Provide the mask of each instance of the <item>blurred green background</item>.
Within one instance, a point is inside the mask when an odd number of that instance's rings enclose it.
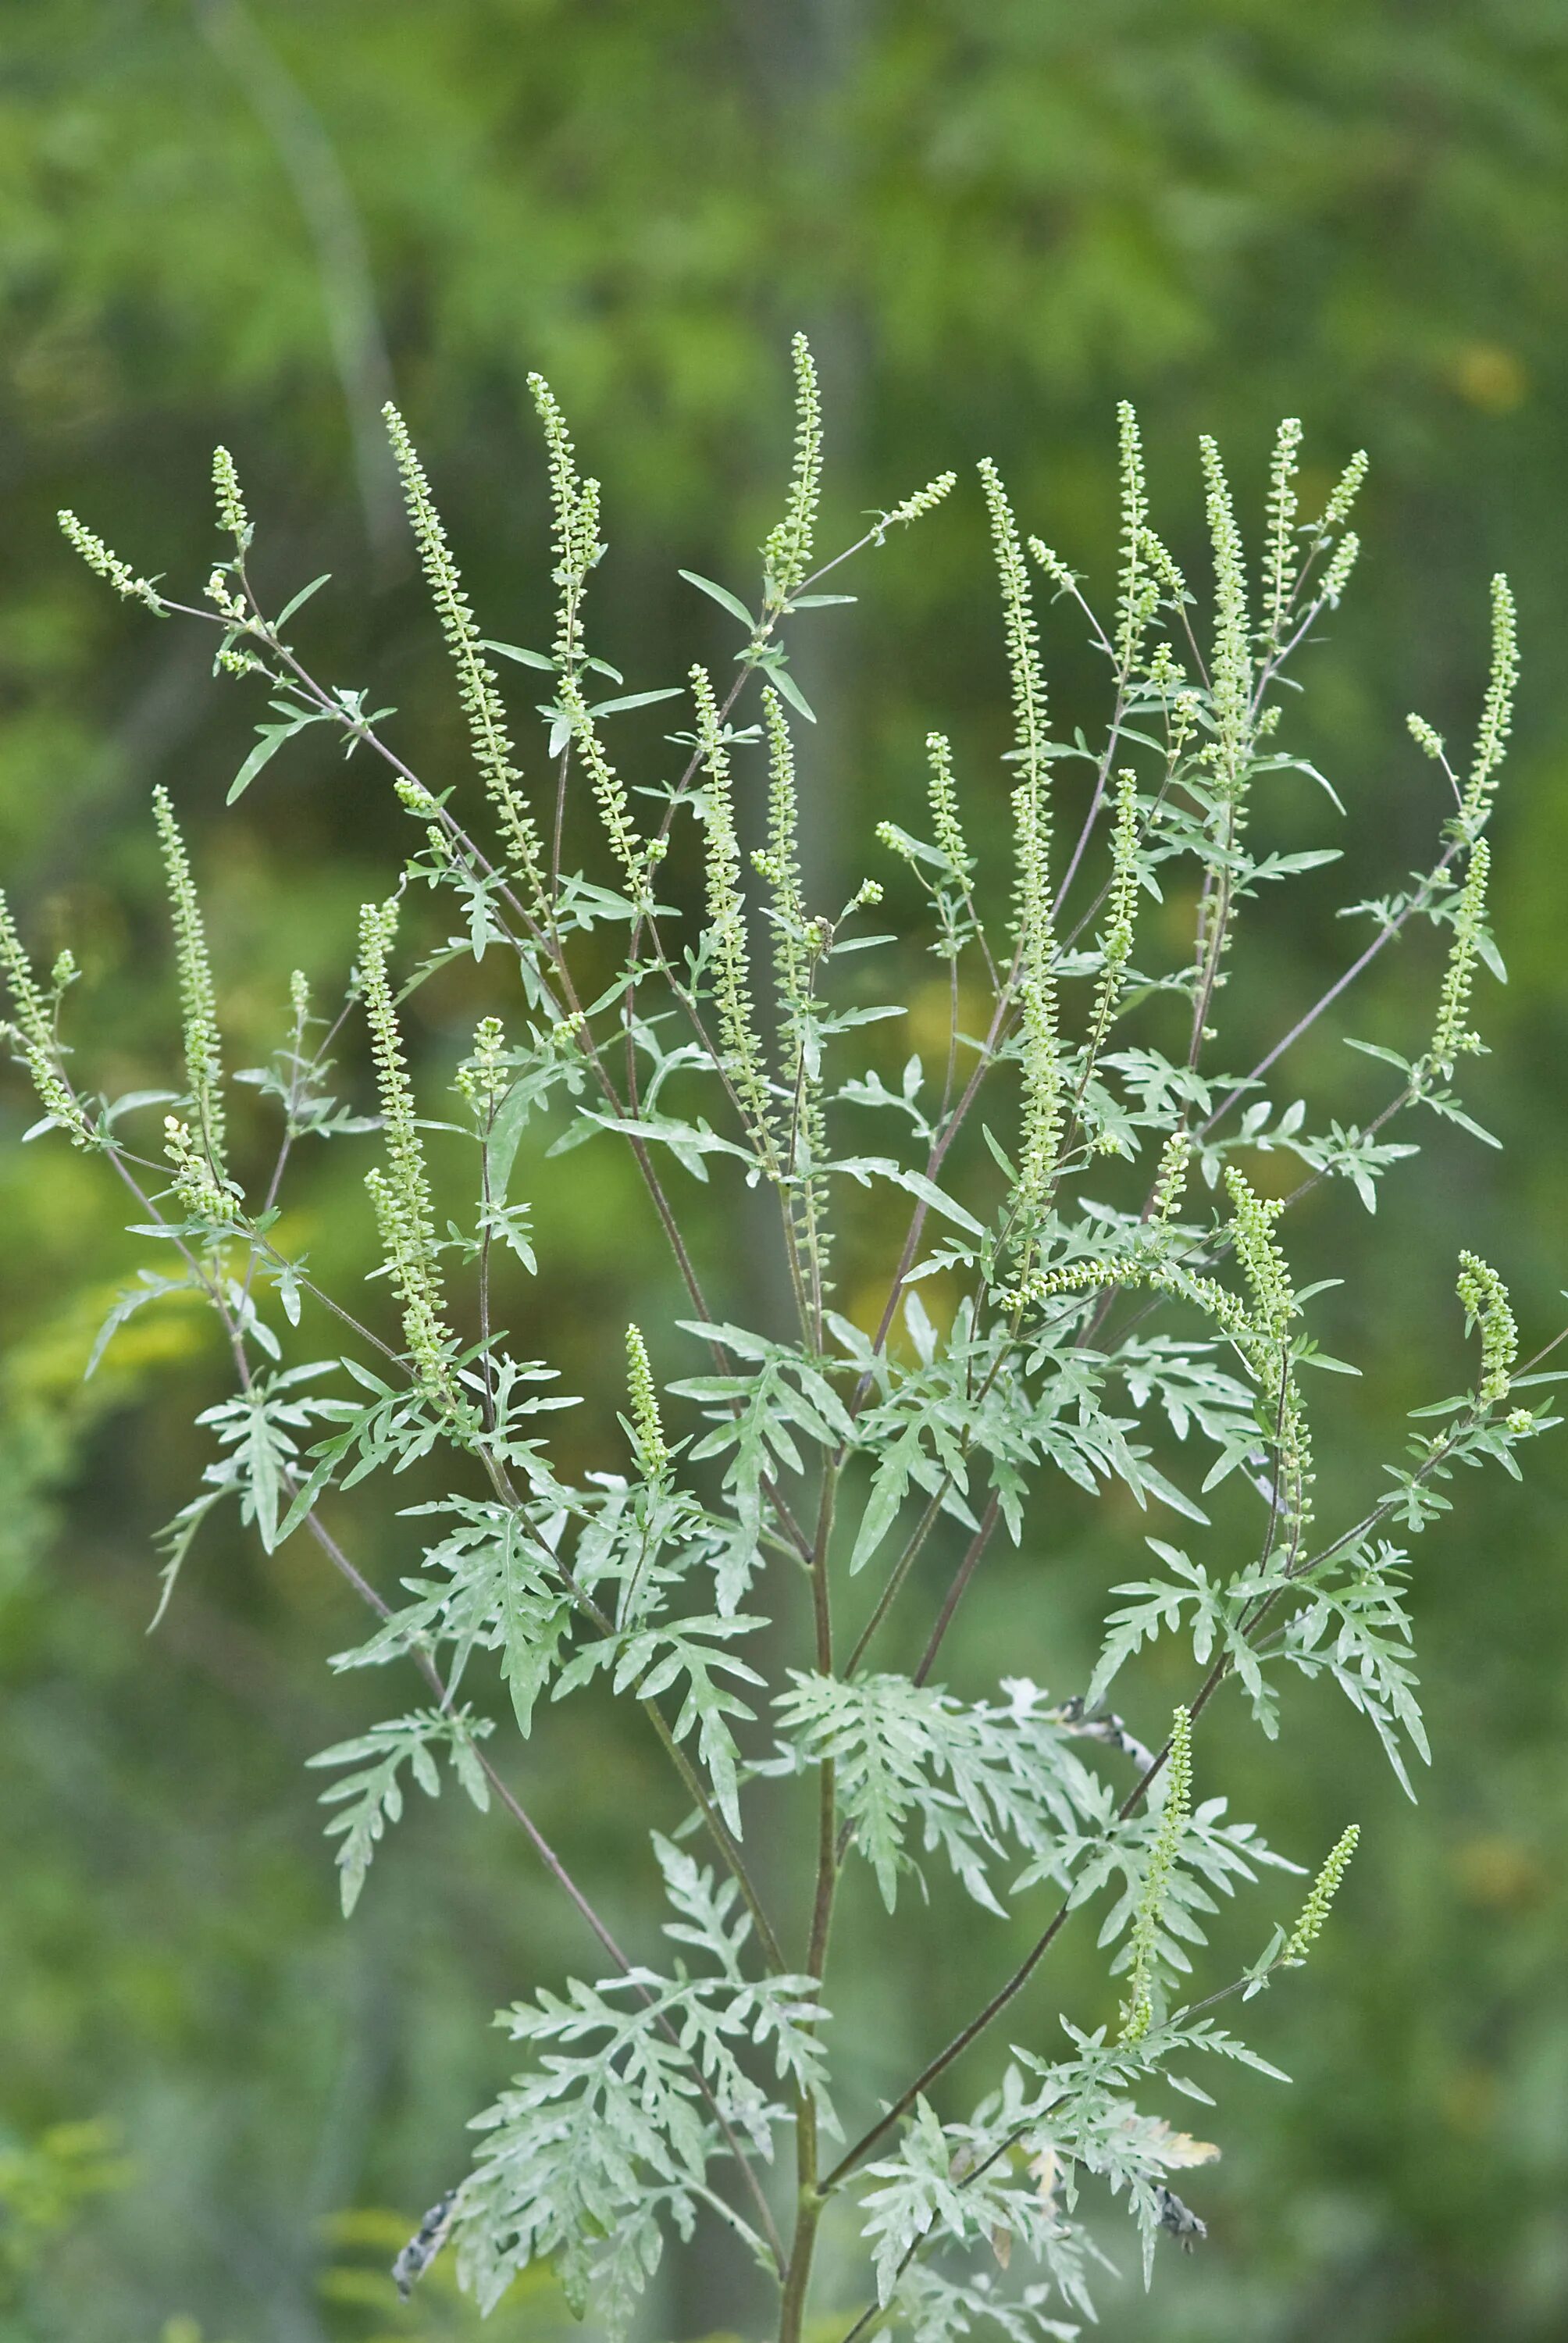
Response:
[[[1358,588],[1312,656],[1297,739],[1323,763],[1348,806],[1352,871],[1276,913],[1233,1007],[1266,1040],[1335,971],[1355,934],[1332,904],[1397,884],[1442,810],[1403,711],[1466,738],[1484,679],[1485,583],[1513,576],[1527,681],[1497,830],[1496,920],[1508,990],[1485,1000],[1477,1111],[1505,1141],[1498,1156],[1444,1132],[1372,1221],[1318,1199],[1292,1242],[1347,1281],[1323,1326],[1368,1380],[1332,1393],[1321,1437],[1323,1511],[1352,1504],[1396,1449],[1402,1410],[1461,1382],[1451,1260],[1462,1242],[1494,1258],[1513,1285],[1528,1347],[1554,1332],[1568,1243],[1568,19],[1561,0],[0,0],[0,870],[36,945],[75,948],[95,1079],[121,1089],[167,1071],[170,984],[146,797],[175,791],[211,903],[236,1063],[278,1037],[287,970],[340,978],[357,905],[385,884],[401,819],[362,762],[345,768],[306,742],[229,814],[221,809],[256,710],[206,674],[206,639],[117,606],[64,548],[52,521],[70,502],[140,567],[198,588],[212,546],[206,467],[223,439],[261,525],[258,567],[279,598],[321,569],[335,586],[312,607],[311,644],[329,678],[397,702],[433,779],[457,771],[457,715],[414,576],[375,411],[394,387],[418,438],[486,625],[538,642],[548,626],[542,468],[524,377],[542,369],[565,404],[588,467],[604,480],[610,548],[597,617],[628,688],[726,653],[713,612],[673,578],[678,561],[745,588],[788,462],[789,331],[810,335],[824,378],[832,452],[825,544],[950,463],[966,486],[850,581],[862,599],[803,642],[798,669],[819,713],[806,777],[823,900],[855,883],[874,820],[918,788],[920,739],[939,719],[971,746],[978,829],[1000,822],[1001,673],[975,459],[991,454],[1029,525],[1103,579],[1111,565],[1114,400],[1140,406],[1163,527],[1193,572],[1202,564],[1194,446],[1211,428],[1256,521],[1272,427],[1302,417],[1321,478],[1364,443],[1374,458]],[[470,1816],[413,1813],[345,1928],[303,1758],[413,1696],[402,1683],[331,1679],[323,1658],[358,1629],[305,1540],[266,1562],[227,1530],[198,1547],[170,1616],[146,1641],[154,1529],[185,1500],[207,1453],[188,1416],[222,1390],[222,1361],[194,1316],[139,1320],[85,1386],[85,1348],[116,1284],[140,1259],[95,1168],[56,1146],[19,1151],[30,1108],[5,1087],[0,1153],[0,2336],[5,2343],[366,2343],[473,2333],[439,2286],[401,2313],[381,2274],[464,2155],[462,2123],[507,2070],[489,2012],[579,1954],[527,1853]],[[1257,2008],[1259,2045],[1298,2077],[1289,2091],[1250,2078],[1226,2088],[1224,2162],[1191,2190],[1211,2228],[1144,2301],[1132,2279],[1105,2288],[1111,2343],[1458,2343],[1568,2333],[1568,1462],[1547,1445],[1524,1489],[1471,1483],[1452,1525],[1426,1540],[1416,1575],[1436,1763],[1411,1809],[1329,1694],[1296,1698],[1298,1732],[1262,1750],[1238,1714],[1205,1743],[1210,1785],[1247,1784],[1250,1811],[1304,1860],[1354,1812],[1366,1851],[1321,1960]],[[518,1300],[588,1406],[563,1422],[578,1466],[605,1461],[618,1328],[671,1314],[656,1239],[606,1150],[537,1169],[542,1279]],[[979,1693],[1020,1667],[1064,1694],[1086,1674],[1106,1585],[1137,1560],[1138,1522],[1054,1498],[1038,1546],[983,1574],[951,1650],[952,1680]],[[944,1905],[858,1926],[840,2019],[871,2087],[903,2078],[1006,1961],[1001,1927]],[[642,1845],[623,1827],[640,1752],[581,1704],[511,1762],[620,1926],[651,1926]],[[723,2258],[676,2255],[649,2333],[702,2335],[745,2318],[745,2285]],[[1432,963],[1419,947],[1389,955],[1352,1029],[1415,1051],[1430,1028]],[[292,1231],[330,1264],[362,1267],[357,1160],[312,1174]],[[1281,1071],[1351,1114],[1377,1101],[1365,1063],[1317,1035]],[[1051,2039],[1056,2007],[1096,2022],[1094,1969],[1070,1951],[1015,2017],[1017,2039]],[[1058,726],[1096,723],[1095,669],[1059,612],[1046,635]],[[754,1307],[744,1245],[703,1231],[724,1314]],[[490,2332],[553,2336],[563,2319],[548,2283],[498,2313]],[[453,995],[416,1026],[433,1066],[449,1061],[469,1007]],[[1336,834],[1321,799],[1282,797],[1277,819],[1305,843]],[[373,1573],[390,1583],[407,1537],[348,1524]],[[1183,1672],[1129,1678],[1135,1723],[1179,1695]]]

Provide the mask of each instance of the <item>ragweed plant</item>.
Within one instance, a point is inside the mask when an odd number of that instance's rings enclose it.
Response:
[[[387,1720],[319,1755],[347,1911],[414,1784],[459,1788],[518,1829],[581,1923],[594,1967],[504,2012],[518,2071],[397,2268],[407,2288],[441,2254],[487,2307],[543,2264],[612,2338],[624,2330],[670,2232],[725,2224],[776,2284],[782,2343],[800,2336],[824,2235],[865,2256],[845,2338],[892,2327],[935,2343],[993,2322],[1018,2343],[1088,2314],[1094,2193],[1122,2200],[1143,2245],[1202,2234],[1170,2176],[1211,2154],[1145,2105],[1204,2061],[1267,2063],[1213,2014],[1301,1966],[1323,1929],[1358,1835],[1353,1823],[1241,1974],[1194,1976],[1216,1901],[1290,1864],[1209,1789],[1205,1718],[1231,1685],[1269,1735],[1300,1680],[1327,1679],[1364,1715],[1402,1781],[1427,1747],[1411,1660],[1407,1554],[1462,1466],[1502,1464],[1544,1429],[1502,1279],[1467,1250],[1456,1288],[1480,1363],[1353,1517],[1323,1519],[1314,1495],[1311,1390],[1325,1357],[1289,1260],[1292,1214],[1325,1182],[1348,1182],[1371,1212],[1418,1115],[1468,1127],[1457,1089],[1487,937],[1487,829],[1508,734],[1517,654],[1507,586],[1493,588],[1493,669],[1467,768],[1420,719],[1412,729],[1452,790],[1428,865],[1399,893],[1349,908],[1372,931],[1342,973],[1250,1068],[1222,1055],[1221,1013],[1238,939],[1270,892],[1334,855],[1260,848],[1253,818],[1273,780],[1305,768],[1281,737],[1297,657],[1350,583],[1358,455],[1315,519],[1300,515],[1297,423],[1282,426],[1252,550],[1216,447],[1200,447],[1213,591],[1200,595],[1154,530],[1136,417],[1121,411],[1121,529],[1110,608],[1020,525],[995,466],[979,482],[1000,584],[997,683],[1009,709],[1008,823],[978,821],[961,746],[930,734],[926,829],[878,826],[884,863],[840,906],[806,899],[797,768],[811,718],[789,658],[842,570],[955,489],[946,473],[821,559],[822,420],[809,348],[796,341],[797,458],[755,599],[687,572],[739,631],[724,674],[633,693],[589,647],[601,506],[548,385],[532,387],[546,440],[559,612],[548,652],[484,637],[409,431],[387,422],[467,730],[474,772],[415,773],[364,692],[322,683],[297,639],[302,595],[271,617],[251,582],[251,523],[229,456],[215,461],[221,549],[202,606],[179,603],[68,515],[65,536],[108,585],[162,617],[213,625],[218,671],[270,697],[231,799],[295,736],[318,727],[382,766],[414,836],[384,900],[364,907],[344,999],[322,1017],[296,977],[285,1039],[244,1113],[225,1071],[217,979],[173,804],[156,795],[186,1030],[175,1090],[109,1101],[84,1081],[61,1023],[74,963],[41,977],[0,900],[13,1045],[54,1132],[105,1160],[160,1253],[112,1317],[193,1291],[222,1324],[234,1389],[204,1413],[216,1455],[165,1541],[164,1603],[206,1513],[234,1503],[267,1549],[305,1535],[375,1614],[369,1638],[332,1664],[403,1675]],[[676,1323],[617,1349],[623,1446],[572,1478],[547,1441],[550,1366],[513,1349],[539,1238],[512,1185],[528,1127],[554,1145],[624,1145],[683,1297]],[[864,2104],[835,2044],[832,1916],[856,1865],[905,1928],[910,1884],[948,1879],[986,1913],[1030,1915],[1030,1949],[1003,1976],[976,1941],[975,2014],[884,2102]],[[952,1621],[999,1540],[1041,1551],[1060,1475],[1091,1494],[1120,1483],[1154,1524],[1155,1575],[1121,1586],[1087,1686],[952,1682]],[[623,1946],[514,1785],[517,1751],[567,1700],[628,1703],[688,1819],[647,1847],[668,1941]],[[1429,1031],[1370,1121],[1318,1126],[1276,1083],[1286,1052],[1400,936],[1422,923],[1452,932]],[[327,1292],[284,1242],[279,1202],[297,1150],[316,1139],[359,1149],[395,1324],[359,1292]],[[790,1329],[749,1327],[705,1282],[683,1219],[681,1182],[712,1174],[771,1200]],[[861,1037],[896,1018],[864,974],[897,940],[866,930],[886,880],[917,905],[950,990],[950,1033],[934,1065]],[[335,1492],[419,1462],[448,1477],[417,1573],[388,1586],[339,1542]],[[462,959],[496,987],[447,1101],[418,1101],[400,1004]],[[1105,659],[1109,709],[1099,743],[1050,737],[1041,590]],[[1023,1990],[1094,1905],[1109,1971],[1101,2007],[1049,2024]],[[1124,1667],[1161,1639],[1191,1645],[1191,1689],[1148,1745],[1103,1703]],[[842,1305],[846,1183],[876,1191],[898,1221],[884,1297],[858,1317]],[[672,749],[628,786],[605,745],[621,710],[680,699]],[[327,1080],[347,1027],[365,1032],[373,1112],[339,1103]],[[546,677],[542,745],[529,753],[500,676],[518,665]],[[804,1854],[801,1908],[784,1908],[789,1865],[756,1862],[758,1814]],[[1018,2049],[977,2102],[968,2054],[1005,2023]],[[417,888],[452,914],[433,950],[405,941]],[[264,1113],[280,1127],[260,1186],[239,1183]],[[437,1212],[461,1156],[473,1202],[461,1222]],[[1006,836],[1011,871],[986,873],[970,840]],[[1148,910],[1192,901],[1190,943]]]

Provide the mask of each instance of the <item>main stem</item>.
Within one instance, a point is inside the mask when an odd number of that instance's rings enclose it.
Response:
[[[819,2187],[819,2128],[816,2102],[809,2089],[802,2089],[797,2104],[797,2214],[780,2304],[779,2343],[799,2343],[818,2234],[826,2199]],[[825,1968],[838,1872],[836,1777],[832,1759],[826,1759],[819,1774],[818,1852],[806,1966],[809,1974],[820,1983]],[[811,1581],[816,1669],[828,1677],[835,1672],[829,1561],[839,1465],[831,1458],[825,1464],[812,1554]]]

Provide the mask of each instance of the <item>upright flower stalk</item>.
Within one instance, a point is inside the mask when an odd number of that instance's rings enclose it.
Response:
[[[1191,1716],[1185,1705],[1173,1713],[1167,1763],[1164,1797],[1154,1833],[1129,1942],[1130,1974],[1120,2040],[1124,2046],[1133,2046],[1148,2034],[1155,2016],[1154,1989],[1166,1899],[1178,1862],[1191,1809]]]
[[[427,1397],[445,1413],[457,1413],[464,1408],[453,1364],[454,1341],[443,1320],[443,1292],[432,1200],[409,1075],[390,983],[387,961],[398,921],[395,901],[361,907],[359,934],[359,980],[372,1044],[387,1162],[367,1172],[366,1183],[374,1205],[388,1274],[402,1303],[404,1341],[418,1383]]]
[[[202,1150],[220,1183],[226,1172],[222,1061],[216,991],[202,914],[185,845],[166,790],[160,785],[154,791],[155,818],[166,876],[176,947],[176,963],[181,994],[184,1049],[187,1089]]]
[[[489,663],[474,614],[421,462],[401,413],[389,403],[383,411],[424,573],[457,678],[460,704],[467,720],[473,756],[517,869],[537,906],[544,900],[540,840],[526,800],[496,671]]]
[[[776,1162],[773,1113],[753,996],[745,905],[740,885],[741,861],[735,827],[729,749],[722,735],[711,679],[701,666],[693,666],[689,679],[697,710],[699,749],[704,779],[703,801],[708,927],[705,943],[712,965],[712,990],[724,1064],[754,1143],[770,1162]]]

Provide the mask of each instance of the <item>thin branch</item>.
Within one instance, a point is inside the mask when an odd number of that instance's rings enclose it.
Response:
[[[1000,1493],[993,1489],[973,1536],[952,1581],[921,1659],[912,1679],[917,1685],[923,1685],[929,1677],[952,1619],[993,1534],[1000,1513]]]

